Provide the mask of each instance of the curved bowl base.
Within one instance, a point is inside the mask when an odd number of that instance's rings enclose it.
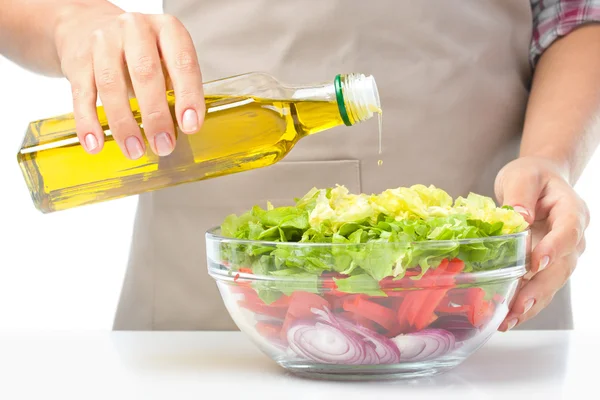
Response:
[[[279,362],[278,364],[290,373],[299,377],[317,380],[340,381],[384,381],[407,380],[429,377],[442,374],[458,366],[464,360],[458,359],[452,360],[436,361],[386,365],[358,366],[324,365],[295,362]]]

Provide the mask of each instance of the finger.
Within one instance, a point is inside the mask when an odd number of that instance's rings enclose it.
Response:
[[[165,78],[163,74],[155,36],[149,24],[141,14],[133,13],[126,13],[121,16],[124,30],[124,46],[125,58],[135,95],[140,108],[145,135],[153,152],[160,156],[170,155],[175,146],[175,138],[173,122],[166,98]]]
[[[586,249],[586,240],[584,235],[576,247],[577,252],[580,258],[583,255]]]
[[[169,16],[158,16],[155,23],[158,34],[159,48],[173,86],[175,97],[175,112],[180,129],[185,133],[190,134],[198,131],[204,119],[206,109],[204,95],[201,71],[193,42],[189,33],[177,18]]]
[[[562,288],[572,274],[577,264],[577,254],[571,254],[557,261],[549,268],[537,274],[530,280],[519,290],[507,316],[498,329],[504,331],[511,329],[528,320],[533,318],[551,302],[556,292]]]
[[[536,205],[544,188],[544,184],[541,175],[532,170],[523,170],[503,169],[498,175],[496,182],[496,191],[499,201],[504,205],[511,206],[524,217],[527,222],[531,225],[535,220],[535,215]]]
[[[547,235],[541,239],[541,240],[532,252],[532,271],[537,272],[542,270],[551,264],[554,260],[558,260],[567,255],[577,251],[577,247],[582,239],[586,225],[585,216],[583,210],[578,209],[578,200],[574,197],[562,199],[554,206],[550,212],[549,220],[551,229]]]
[[[94,78],[94,74],[91,55],[89,59],[74,61],[71,67],[66,70],[67,76],[71,85],[73,112],[77,135],[80,142],[88,153],[92,154],[96,154],[102,150],[104,143],[104,132],[98,119],[96,104],[97,94]]]
[[[95,74],[95,81],[113,139],[116,141],[124,155],[131,159],[138,159],[144,154],[145,148],[140,129],[131,111],[127,90],[122,52],[120,44],[113,40],[109,41],[107,37],[99,30],[94,37],[94,44],[93,59]]]

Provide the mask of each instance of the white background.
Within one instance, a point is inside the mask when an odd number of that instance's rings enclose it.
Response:
[[[53,214],[43,215],[34,208],[17,163],[16,156],[28,123],[33,120],[44,118],[71,111],[70,88],[65,80],[42,77],[21,69],[5,59],[0,58],[0,207],[0,330],[47,329],[58,330],[106,330],[111,328],[126,265],[133,220],[137,199],[133,197]],[[600,157],[596,155],[576,188],[591,208],[592,222],[587,234],[588,248],[572,278],[576,329],[600,328],[600,320],[595,318],[598,302],[595,296],[595,284],[600,278],[600,270],[593,260],[599,259],[600,211],[598,185],[591,176],[600,172]],[[115,1],[128,11],[161,12],[161,1]]]

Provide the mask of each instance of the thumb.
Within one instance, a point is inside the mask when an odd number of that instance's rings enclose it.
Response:
[[[535,217],[536,206],[543,189],[542,180],[540,175],[531,170],[513,167],[501,170],[496,180],[495,189],[498,200],[503,205],[507,205],[512,207],[524,217],[528,224],[533,224]]]

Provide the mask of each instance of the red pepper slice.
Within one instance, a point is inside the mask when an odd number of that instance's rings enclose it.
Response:
[[[251,287],[241,286],[237,286],[239,287],[235,287],[235,291],[232,287],[232,291],[236,293],[239,293],[244,295],[244,300],[242,301],[260,304],[264,304],[264,302],[259,298],[257,293],[255,289]]]
[[[266,305],[263,300],[259,297],[257,292],[253,288],[249,288],[251,289],[249,290],[244,293],[246,302],[252,302],[263,305]]]
[[[503,296],[497,293],[493,295],[492,300],[494,302],[497,304],[501,304],[504,303],[505,299]]]
[[[399,289],[393,290],[387,289],[389,290],[383,290],[387,297],[399,297],[401,298],[405,296],[407,292],[407,290],[405,289]]]
[[[330,306],[329,302],[324,298],[314,293],[297,291],[290,295],[288,313],[297,318],[309,318],[315,315],[311,310],[312,308],[323,309],[326,307],[329,308]]]
[[[454,276],[464,269],[464,262],[458,259],[449,260],[444,259],[437,268],[430,270],[421,278],[423,280],[418,285],[421,289],[413,292],[409,292],[398,310],[398,321],[403,326],[407,325],[419,330],[423,329],[436,319],[435,311],[445,298],[454,283]],[[437,289],[426,289],[434,287]]]
[[[481,327],[487,323],[491,317],[494,307],[492,302],[484,301],[478,309],[474,309],[473,316],[473,325],[478,328]]]
[[[285,308],[289,307],[290,301],[291,301],[290,296],[285,295],[281,295],[278,299],[270,304],[268,305],[271,307]]]
[[[438,315],[437,315],[434,313],[431,318],[427,324],[428,327],[430,325],[438,319]]]
[[[364,299],[368,299],[368,296],[364,294],[347,294],[344,296],[335,298],[331,303],[332,309],[337,310],[344,310],[344,304],[347,302],[353,301],[355,298],[360,297]]]
[[[271,339],[279,338],[281,334],[282,328],[282,323],[272,322],[260,321],[256,323],[255,327],[258,333],[262,336],[266,338]]]
[[[395,324],[395,316],[393,310],[390,309],[372,301],[368,300],[358,295],[357,297],[346,299],[343,304],[343,309],[375,322],[380,325],[385,329],[389,330],[393,328]]]
[[[398,309],[397,316],[397,321],[399,325],[400,329],[404,330],[408,328],[410,325],[407,317],[409,309],[411,308],[414,301],[414,293],[410,292],[407,292],[403,300]]]
[[[423,289],[436,286],[438,279],[445,271],[448,264],[448,260],[443,260],[437,268],[430,270],[423,276],[423,282],[420,287],[424,288],[416,291],[410,294],[413,301],[406,314],[407,320],[410,325],[414,327],[418,315],[425,313],[427,315],[421,316],[420,323],[421,324],[423,320],[429,320],[435,308],[430,311],[432,312],[426,312],[432,307],[427,302],[428,297],[432,296],[433,290]],[[443,297],[437,300],[436,306]],[[437,299],[438,295],[434,295],[433,299]],[[425,311],[421,310],[425,307]]]
[[[390,293],[394,293],[401,289],[405,289],[407,288],[414,287],[416,281],[410,278],[420,274],[420,270],[406,270],[404,275],[401,279],[397,279],[393,277],[386,277],[379,281],[379,286],[386,294]]]
[[[440,313],[451,314],[467,314],[471,312],[472,308],[470,305],[452,306],[448,305],[450,304],[445,304],[441,303],[440,304],[436,310],[436,311]]]
[[[252,274],[253,272],[251,268],[243,267],[238,269],[238,272],[243,273],[245,273]]]
[[[239,306],[247,309],[257,314],[271,317],[279,319],[283,319],[286,314],[286,309],[279,307],[271,307],[268,305],[246,300],[242,300],[238,302]]]
[[[299,292],[293,292],[288,298],[288,307],[279,337],[283,341],[287,344],[287,332],[292,323],[297,320],[314,317],[315,315],[311,310],[312,308],[323,309],[326,307],[330,309],[330,303],[324,298],[314,293],[297,291]]]
[[[468,289],[464,288],[456,288],[456,287],[451,289],[451,290],[448,294],[449,300],[456,304],[465,304],[466,302],[466,298],[468,291]]]
[[[271,304],[267,304],[261,299],[253,288],[241,288],[235,291],[244,294],[244,299],[238,302],[239,305],[252,311],[259,314],[271,316],[278,318],[283,318],[289,305],[290,297],[283,295]]]
[[[414,326],[415,321],[423,305],[424,301],[427,297],[428,293],[424,288],[410,294],[410,301],[409,306],[406,312],[406,319],[409,325]]]
[[[473,326],[477,327],[481,327],[486,321],[489,310],[489,302],[484,300],[485,294],[484,289],[476,287],[467,289],[466,299],[466,303],[470,305],[472,309],[468,315],[470,321]]]
[[[401,292],[403,293],[397,292],[395,296],[389,297],[387,302],[388,308],[390,308],[397,312],[402,303],[405,301],[406,295],[406,291]]]
[[[378,332],[384,329],[379,325],[373,321],[367,318],[361,316],[352,312],[347,311],[336,314],[346,319],[366,328]]]
[[[467,289],[467,294],[466,292],[465,300],[468,304],[476,306],[480,304],[484,301],[485,293],[485,292],[482,288],[478,287],[472,287]]]
[[[336,282],[332,279],[327,279],[322,281],[322,285],[324,289],[337,289],[337,287]]]
[[[332,279],[327,279],[322,281],[322,288],[323,286],[322,293],[326,296],[334,296],[338,297],[348,295],[348,293],[342,292],[338,290],[337,291],[337,286],[336,282]]]
[[[421,308],[419,313],[416,318],[414,322],[414,326],[417,330],[421,330],[428,326],[435,315],[434,312],[440,302],[446,295],[447,289],[432,289],[424,301]]]
[[[448,271],[454,274],[455,274],[464,270],[465,265],[463,261],[457,258],[456,258],[452,260],[451,260],[448,265],[446,269]]]
[[[237,293],[246,294],[247,291],[254,291],[253,289],[246,286],[240,285],[240,283],[239,282],[234,285],[232,285],[228,286],[229,291],[233,293]]]
[[[332,290],[325,292],[325,294],[330,296],[337,297],[341,297],[346,296],[349,294],[345,292],[342,292],[336,289],[332,289]]]
[[[386,290],[384,289],[392,288],[400,286],[403,286],[399,283],[403,280],[396,280],[395,281],[393,277],[386,277],[379,281],[379,285],[381,289]]]
[[[460,272],[462,272],[465,266],[463,261],[459,259],[454,259],[447,263],[444,267],[436,283],[437,286],[450,286],[454,285],[454,276]]]

